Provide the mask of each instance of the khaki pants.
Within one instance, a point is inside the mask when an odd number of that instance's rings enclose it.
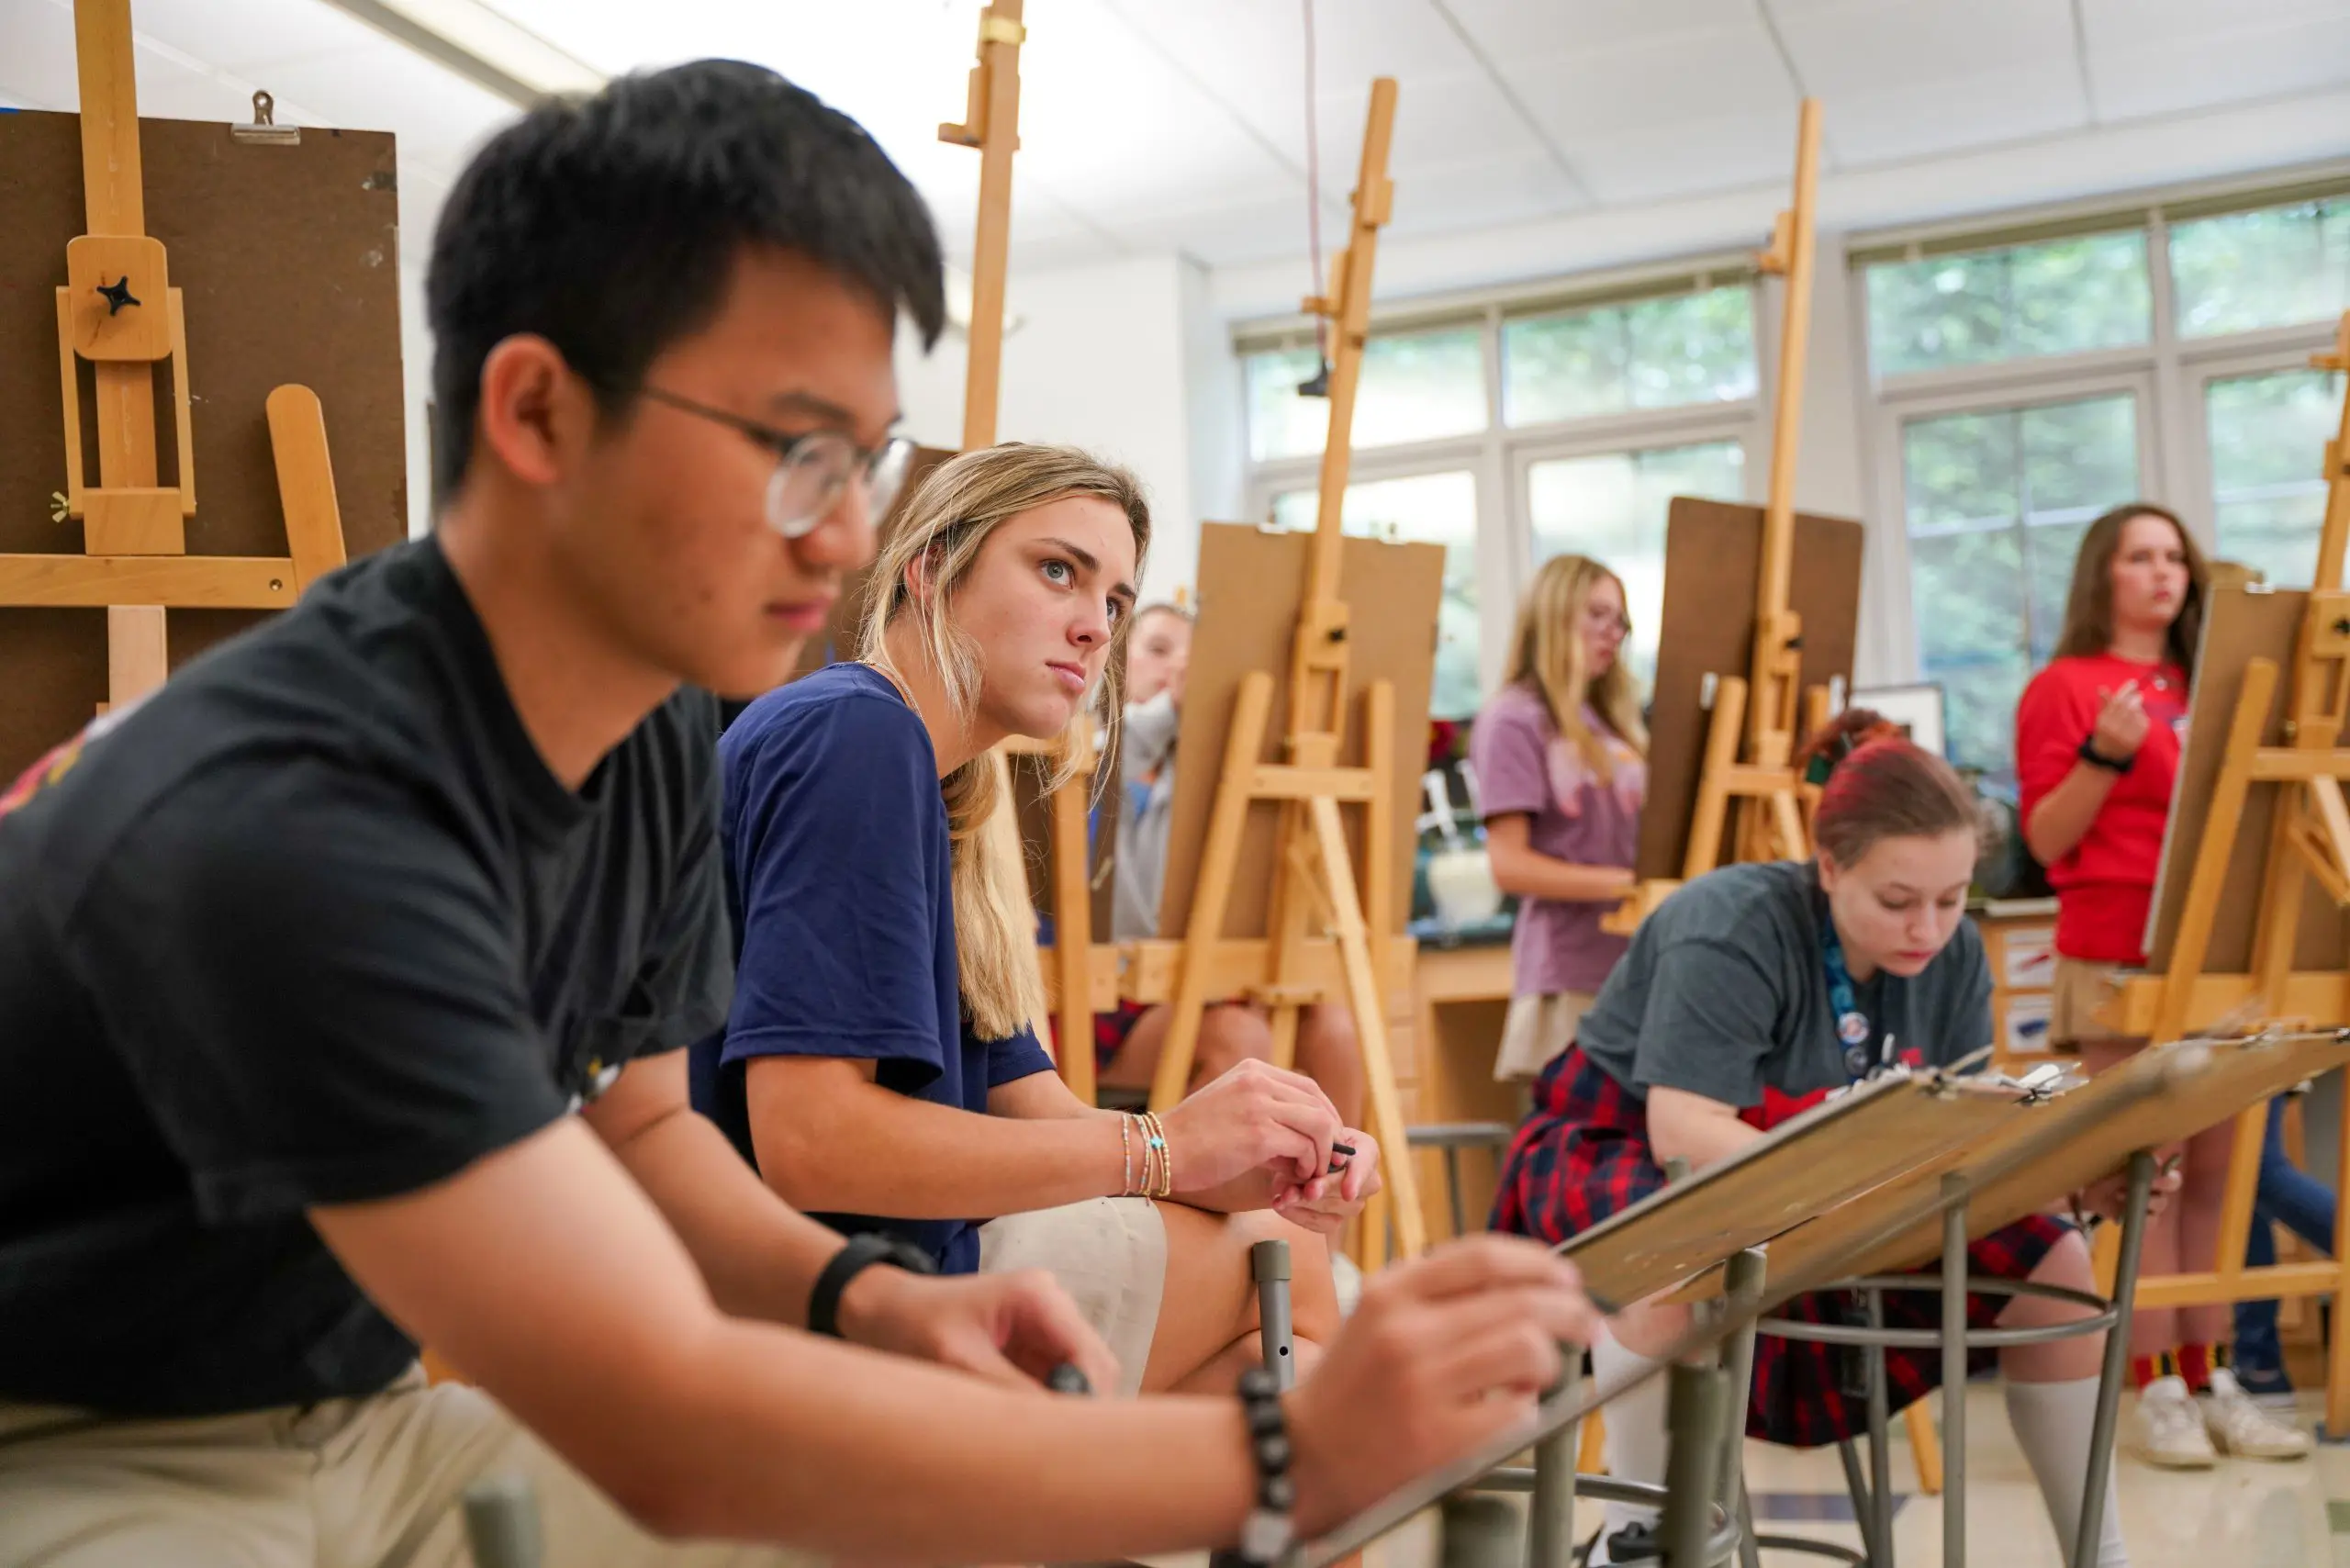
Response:
[[[1122,1395],[1139,1394],[1159,1315],[1167,1266],[1166,1229],[1154,1204],[1143,1198],[1098,1198],[1073,1204],[1001,1217],[980,1226],[981,1272],[995,1273],[1038,1268],[1053,1274],[1119,1361]]]
[[[816,1559],[774,1548],[664,1542],[638,1529],[598,1491],[479,1390],[449,1384],[428,1388],[420,1370],[378,1396],[196,1419],[110,1419],[61,1407],[0,1404],[0,1568],[471,1568],[460,1504],[466,1486],[485,1475],[522,1474],[535,1491],[548,1568],[711,1568],[812,1563]]]

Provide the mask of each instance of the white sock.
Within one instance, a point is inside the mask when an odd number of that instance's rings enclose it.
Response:
[[[1617,1479],[1662,1485],[1666,1478],[1668,1446],[1667,1406],[1670,1378],[1659,1374],[1604,1406],[1603,1454],[1610,1474]],[[1661,1363],[1624,1347],[1609,1333],[1592,1347],[1595,1381],[1602,1389],[1613,1388],[1628,1378]],[[1639,1505],[1612,1502],[1605,1504],[1605,1533],[1610,1537],[1626,1527],[1639,1523],[1655,1529],[1659,1510]]]
[[[2098,1383],[2096,1378],[2053,1383],[2021,1383],[2009,1379],[2004,1384],[2006,1408],[2015,1439],[2036,1480],[2062,1550],[2068,1555],[2077,1536]],[[2097,1561],[2098,1568],[2128,1568],[2128,1557],[2120,1529],[2112,1454],[2102,1457],[2106,1465],[2105,1501]]]

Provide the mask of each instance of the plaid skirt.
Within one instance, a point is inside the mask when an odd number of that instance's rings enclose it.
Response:
[[[1513,1140],[1501,1176],[1491,1227],[1558,1245],[1656,1192],[1667,1180],[1648,1142],[1644,1106],[1575,1047],[1550,1065],[1535,1087],[1535,1109]],[[1863,1351],[1762,1335],[1757,1338],[1747,1430],[1751,1437],[1790,1446],[1813,1447],[1864,1432],[1868,1406],[1858,1373]],[[1985,1277],[2025,1279],[2071,1226],[2048,1215],[2030,1215],[1970,1245],[1969,1272]],[[1889,1408],[1898,1411],[1939,1385],[1942,1362],[1936,1350],[1889,1350],[1884,1352]],[[1773,1314],[1796,1322],[1865,1323],[1863,1300],[1854,1293],[1833,1292],[1796,1297]],[[1942,1321],[1938,1293],[1886,1292],[1883,1316],[1888,1327],[1936,1329]],[[1991,1327],[2008,1299],[1970,1294],[1967,1316],[1971,1328]],[[1995,1366],[1997,1351],[1986,1349],[1970,1353],[1974,1372]],[[1935,1276],[1938,1264],[1917,1272]]]

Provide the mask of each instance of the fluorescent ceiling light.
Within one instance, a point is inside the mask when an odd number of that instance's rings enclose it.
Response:
[[[602,73],[478,0],[326,0],[330,5],[523,108],[552,94],[596,91],[608,80]]]

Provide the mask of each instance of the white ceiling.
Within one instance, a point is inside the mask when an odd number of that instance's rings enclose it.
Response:
[[[1343,224],[1371,75],[1395,74],[1403,84],[1392,168],[1399,188],[1394,233],[1432,235],[1603,211],[1785,181],[1798,97],[1822,97],[1830,174],[2323,92],[2350,83],[2350,0],[1319,0],[1315,103],[1326,241]],[[1307,166],[1303,0],[1028,0],[1013,260],[1029,268],[1176,249],[1217,266],[1295,255],[1305,248]],[[930,198],[951,253],[968,251],[977,156],[934,140],[937,122],[960,118],[979,0],[487,0],[495,9],[608,73],[722,52],[770,63],[864,121]],[[318,0],[133,0],[141,112],[184,118],[242,119],[255,86],[274,94],[282,121],[392,129],[400,136],[407,225],[420,237],[473,145],[516,111],[508,104]],[[0,0],[0,99],[30,107],[73,108],[71,0]]]

